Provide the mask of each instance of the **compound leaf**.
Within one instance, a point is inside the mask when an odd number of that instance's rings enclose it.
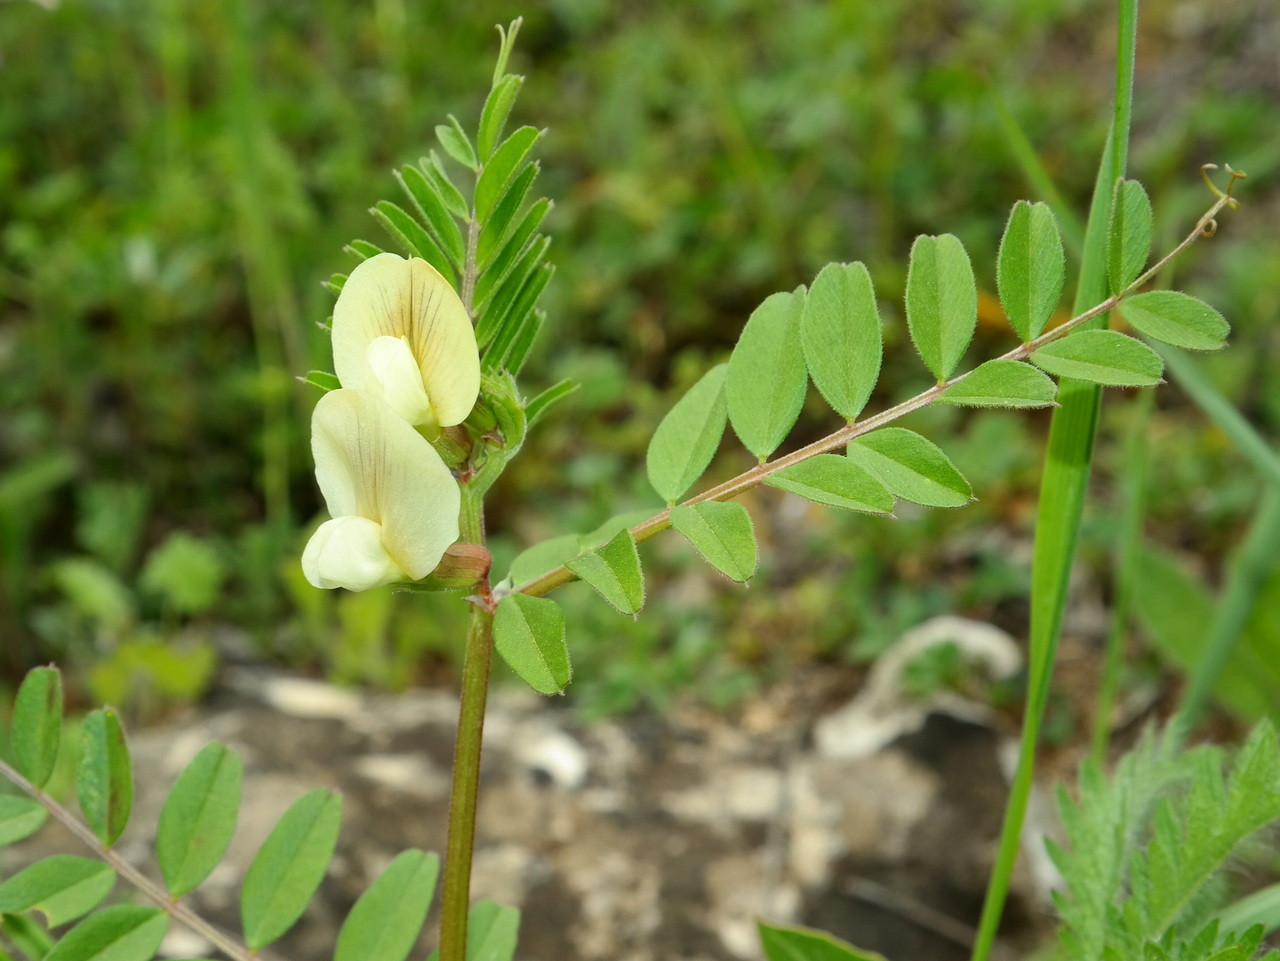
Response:
[[[487,163],[502,134],[503,129],[524,80],[522,76],[509,74],[502,77],[492,88],[482,110],[477,137],[480,160]]]
[[[476,212],[481,224],[485,223],[524,162],[530,151],[541,135],[540,131],[530,125],[518,129],[499,146],[489,161],[485,163],[478,180],[475,195]]]

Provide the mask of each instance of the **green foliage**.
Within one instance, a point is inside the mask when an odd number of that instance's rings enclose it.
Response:
[[[226,573],[224,564],[217,550],[208,543],[183,532],[173,534],[149,555],[140,575],[140,585],[143,590],[160,596],[172,611],[182,614],[201,614],[207,612],[219,598]]]
[[[1152,386],[1162,382],[1163,362],[1149,347],[1137,340],[1115,331],[1105,330],[1084,330],[1040,348],[1031,355],[1032,362],[1050,374],[1107,386]]]
[[[628,529],[622,529],[608,543],[592,552],[583,554],[566,564],[569,570],[592,587],[606,600],[623,614],[636,615],[643,605],[645,594],[644,577],[635,541]]]
[[[731,355],[725,387],[729,420],[744,446],[762,462],[773,453],[789,433],[801,410],[808,382],[801,338],[801,319],[806,299],[804,288],[788,293],[777,293],[770,296],[751,314]]]
[[[958,238],[948,233],[937,237],[918,237],[912,245],[906,284],[906,314],[912,340],[926,365],[941,383],[951,377],[972,340],[977,324],[977,290],[972,267],[967,253]]]
[[[1138,181],[1121,179],[1116,183],[1109,228],[1107,254],[1107,272],[1113,294],[1119,294],[1129,287],[1141,272],[1149,256],[1151,247],[1153,215],[1150,201],[1144,188]]]
[[[1065,279],[1065,254],[1056,220],[1048,204],[1019,201],[1014,206],[1002,238],[997,260],[997,281],[1001,302],[1011,325],[1025,343],[1034,339],[1042,333],[1060,298]]]
[[[758,924],[762,948],[768,961],[886,961],[881,954],[860,950],[828,933],[811,929],[772,925],[760,920]]]
[[[0,885],[0,915],[39,910],[45,917],[47,927],[56,927],[81,917],[93,910],[109,895],[116,882],[115,871],[100,861],[68,855],[52,855],[25,868]]]
[[[890,513],[894,505],[894,498],[884,484],[865,468],[851,459],[833,454],[821,454],[778,471],[767,478],[766,483],[820,504],[873,513]]]
[[[646,463],[650,483],[669,505],[680,499],[707,469],[722,439],[727,416],[724,387],[729,365],[721,364],[708,371],[665,416],[655,432],[648,448]]]
[[[149,961],[158,949],[168,927],[169,917],[159,908],[134,905],[115,905],[101,910],[82,921],[61,938],[49,953],[44,956],[44,961]]]
[[[84,719],[81,736],[80,765],[76,778],[77,792],[82,813],[89,826],[106,847],[111,847],[124,830],[131,814],[134,788],[131,764],[122,726],[116,713],[110,707],[93,711]]]
[[[341,796],[329,790],[313,789],[293,803],[276,824],[256,855],[245,876],[240,895],[242,925],[246,944],[255,952],[280,937],[298,920],[322,880],[335,847],[341,818]]]
[[[1145,957],[1154,943],[1168,950],[1174,939],[1191,937],[1190,945],[1167,957],[1207,959],[1232,947],[1235,933],[1207,926],[1217,906],[1204,900],[1220,901],[1214,882],[1235,850],[1258,829],[1280,817],[1280,749],[1274,729],[1264,721],[1237,753],[1229,775],[1224,773],[1224,752],[1207,746],[1179,753],[1170,736],[1148,737],[1120,763],[1109,781],[1091,759],[1081,769],[1079,800],[1060,792],[1059,804],[1070,847],[1050,846],[1050,852],[1066,883],[1068,894],[1056,900],[1065,925],[1062,937],[1068,959]],[[1258,942],[1256,936],[1241,957],[1250,957]]]
[[[1120,306],[1120,313],[1128,323],[1140,332],[1162,342],[1192,350],[1217,350],[1223,347],[1230,328],[1226,321],[1216,309],[1193,297],[1176,291],[1151,291],[1125,299]]]
[[[565,622],[563,612],[555,601],[513,593],[498,603],[493,626],[495,647],[506,662],[523,680],[536,690],[545,694],[559,693],[570,682],[571,670],[565,638]]]
[[[48,813],[37,801],[28,798],[4,794],[0,794],[0,845],[7,845],[23,839],[36,832],[47,821]]]
[[[205,880],[223,857],[233,836],[240,799],[240,788],[243,765],[239,755],[217,742],[212,742],[201,749],[182,772],[166,799],[159,818],[156,839],[156,857],[168,892],[176,898],[192,890]]]
[[[753,525],[749,514],[741,504],[701,501],[694,504],[672,508],[670,517],[672,526],[689,540],[707,562],[733,580],[746,583],[754,574],[758,564],[758,554]]]
[[[801,328],[804,357],[810,376],[826,401],[838,413],[852,422],[866,405],[879,375],[883,348],[880,323],[871,276],[863,263],[830,264],[817,275],[805,299]]]
[[[15,702],[12,723],[13,746],[18,769],[36,788],[43,788],[53,773],[60,741],[63,704],[63,693],[60,673],[51,668],[37,668],[29,672],[19,689]]]
[[[1058,388],[1045,374],[1028,364],[1017,361],[996,359],[988,361],[971,371],[939,399],[939,403],[983,407],[1041,407],[1053,404]]]
[[[849,445],[847,456],[878,480],[895,496],[924,506],[957,507],[967,504],[972,498],[972,491],[968,483],[944,453],[932,442],[912,431],[891,427],[878,430],[858,438]]]
[[[334,961],[360,961],[375,957],[381,961],[402,961],[409,953],[424,923],[434,892],[439,871],[439,856],[411,849],[400,853],[356,902],[341,928],[334,951]]]

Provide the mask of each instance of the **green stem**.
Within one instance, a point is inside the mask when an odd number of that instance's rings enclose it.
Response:
[[[488,575],[477,588],[481,602],[471,607],[462,675],[461,702],[453,768],[443,885],[440,948],[439,961],[465,961],[471,873],[484,720],[493,650],[493,606]],[[470,484],[463,484],[460,517],[461,541],[468,543],[484,544],[483,494]]]
[[[443,886],[440,952],[439,961],[465,961],[471,868],[475,831],[475,820],[484,719],[493,647],[493,613],[477,605],[471,609],[464,664],[458,734],[455,749]]]

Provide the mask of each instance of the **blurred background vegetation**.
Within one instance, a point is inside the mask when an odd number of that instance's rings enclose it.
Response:
[[[332,304],[320,281],[352,266],[341,247],[356,236],[384,243],[366,208],[397,191],[390,170],[433,147],[433,127],[452,111],[471,127],[490,83],[498,23],[525,16],[511,69],[528,76],[515,119],[547,128],[541,187],[555,201],[549,325],[526,373],[530,391],[571,376],[583,387],[540,427],[493,497],[489,520],[498,564],[538,538],[591,529],[612,513],[656,505],[641,466],[648,437],[671,402],[727,350],[763,296],[808,282],[827,261],[865,260],[881,297],[888,353],[874,409],[926,386],[901,320],[906,254],[915,233],[955,232],[971,251],[983,293],[976,359],[1012,346],[994,294],[994,252],[1012,201],[1041,198],[1016,156],[1020,129],[1070,207],[1084,213],[1110,111],[1114,11],[1094,0],[867,3],[712,0],[700,4],[477,0],[466,4],[144,0],[0,3],[0,679],[56,657],[86,692],[152,714],[204,691],[220,661],[276,662],[344,682],[396,687],[451,679],[463,612],[452,599],[313,591],[296,558],[322,507],[312,479],[307,423],[317,393],[296,376],[331,364],[323,322]],[[762,537],[764,565],[750,593],[702,574],[679,539],[659,539],[646,554],[654,602],[638,623],[614,614],[579,585],[564,590],[577,669],[570,695],[591,714],[658,705],[684,690],[724,707],[799,665],[866,661],[903,629],[936,612],[967,613],[1024,633],[1031,525],[1047,415],[950,410],[917,414],[910,425],[942,441],[981,499],[960,512],[903,510],[896,522],[811,509],[768,489],[748,499]],[[1211,199],[1196,173],[1200,163],[1226,161],[1248,172],[1241,211],[1178,263],[1172,283],[1219,306],[1234,326],[1232,347],[1199,365],[1273,442],[1280,422],[1280,237],[1280,9],[1270,0],[1146,0],[1142,8],[1131,175],[1144,181],[1156,206],[1158,250],[1182,236]],[[1145,531],[1165,561],[1149,591],[1207,600],[1260,494],[1261,481],[1175,387],[1161,389],[1146,426],[1153,476]],[[1081,544],[1082,574],[1064,651],[1095,652],[1104,630],[1125,432],[1144,415],[1131,392],[1107,391],[1095,490]],[[827,432],[831,415],[815,402],[798,425],[797,442]],[[1280,616],[1280,580],[1273,577],[1252,629]],[[712,475],[737,473],[747,462],[729,443]],[[1136,658],[1134,685],[1159,662]]]

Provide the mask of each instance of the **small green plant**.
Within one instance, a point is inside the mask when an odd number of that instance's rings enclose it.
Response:
[[[485,497],[541,420],[575,387],[565,381],[527,398],[518,378],[546,318],[538,302],[552,274],[541,226],[552,202],[535,198],[537,128],[504,129],[524,79],[505,69],[520,21],[503,31],[497,68],[474,135],[452,116],[435,130],[441,148],[396,173],[404,199],[379,201],[371,211],[404,256],[359,239],[346,248],[359,261],[350,274],[331,277],[334,372],[312,371],[305,379],[323,391],[312,419],[312,451],[329,514],[302,551],[302,572],[313,586],[361,591],[392,584],[468,611],[461,707],[442,886],[439,961],[505,961],[515,956],[518,911],[469,898],[481,737],[493,650],[534,690],[553,695],[570,683],[569,624],[552,591],[580,579],[622,616],[637,617],[647,598],[639,544],[672,528],[713,568],[737,583],[756,575],[758,551],[752,517],[734,498],[763,484],[833,508],[888,516],[898,502],[959,509],[974,490],[937,443],[896,422],[930,406],[1033,408],[1057,405],[1044,483],[1033,593],[1031,688],[1020,764],[974,957],[987,959],[1008,885],[1028,795],[1102,386],[1149,387],[1160,383],[1166,364],[1147,342],[1104,326],[1112,310],[1151,341],[1212,351],[1225,345],[1228,324],[1212,306],[1181,292],[1145,288],[1184,250],[1216,229],[1216,216],[1234,201],[1235,171],[1185,238],[1149,268],[1154,218],[1144,187],[1124,175],[1135,6],[1123,6],[1116,121],[1100,168],[1073,317],[1047,330],[1066,283],[1066,256],[1057,216],[1047,204],[1018,201],[1008,219],[996,264],[999,295],[1017,342],[1003,354],[962,370],[977,326],[978,290],[970,257],[955,235],[919,237],[911,248],[905,294],[906,328],[932,382],[918,395],[867,415],[884,356],[882,325],[869,271],[860,263],[826,265],[809,284],[771,295],[751,313],[728,361],[706,370],[659,424],[647,449],[647,477],[663,507],[616,516],[587,534],[566,533],[526,548],[495,578],[485,539]],[[292,804],[257,853],[241,890],[242,933],[231,937],[192,912],[181,900],[211,873],[230,843],[239,801],[241,762],[225,745],[211,744],[179,775],[159,819],[156,856],[164,884],[156,885],[112,850],[130,817],[133,777],[122,726],[110,707],[85,719],[76,781],[81,817],[45,793],[62,739],[62,686],[56,669],[30,672],[14,706],[12,763],[0,769],[26,796],[0,796],[0,843],[27,837],[52,814],[86,842],[98,859],[48,858],[0,884],[0,930],[18,953],[51,961],[146,961],[173,920],[193,926],[230,958],[250,960],[295,924],[323,877],[336,841],[342,798],[319,789]],[[1246,960],[1260,945],[1264,928],[1223,922],[1222,867],[1248,836],[1280,815],[1280,747],[1269,724],[1258,727],[1227,774],[1222,750],[1184,747],[1185,716],[1161,737],[1150,736],[1107,781],[1096,763],[1085,764],[1079,798],[1061,800],[1069,843],[1053,852],[1069,888],[1060,902],[1065,959]],[[405,958],[419,935],[441,873],[437,855],[411,849],[395,859],[352,909],[334,946],[337,961]],[[141,580],[183,610],[205,601],[199,554],[178,543]],[[770,961],[872,958],[820,932],[761,924],[761,944]],[[813,381],[838,425],[818,441],[781,454]],[[691,495],[723,442],[728,426],[756,462],[742,474]],[[963,668],[942,649],[914,673],[921,691],[962,681]],[[99,908],[120,875],[152,902]],[[58,941],[30,917],[39,910],[50,927],[84,918]]]

